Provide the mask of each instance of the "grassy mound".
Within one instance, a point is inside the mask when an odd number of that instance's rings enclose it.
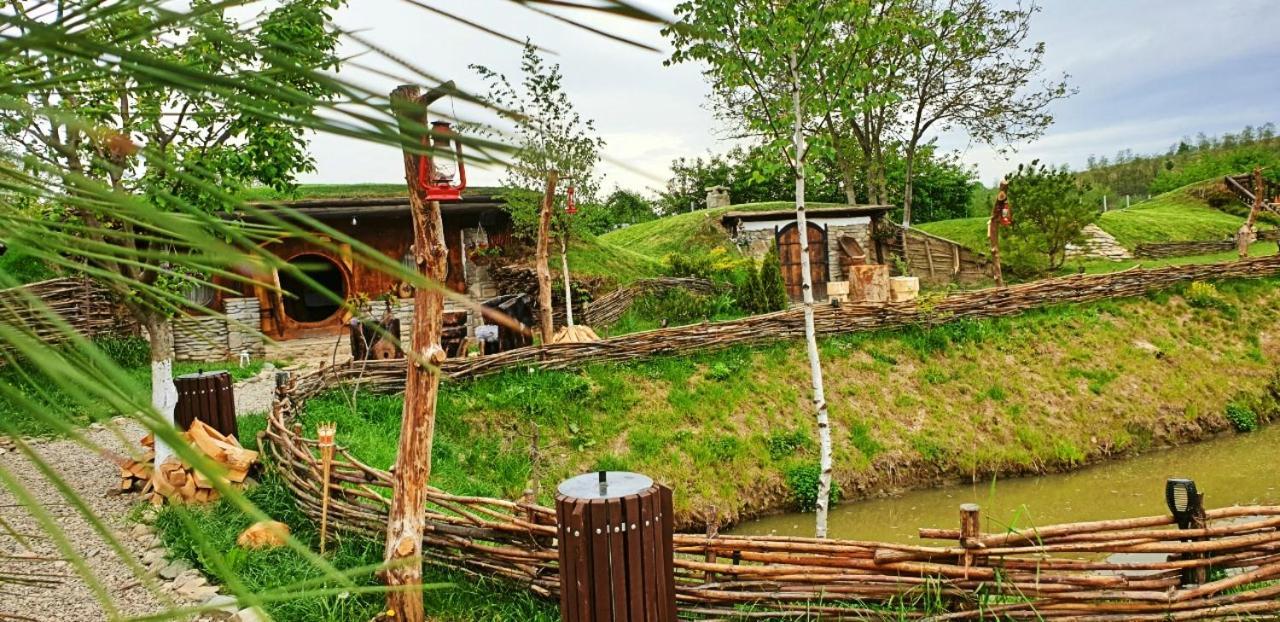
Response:
[[[572,275],[605,278],[619,285],[625,285],[638,279],[658,276],[663,274],[663,265],[653,258],[604,241],[600,238],[585,233],[581,238],[573,241],[567,254]],[[550,260],[552,271],[559,275],[559,257],[553,255]]]
[[[821,343],[833,429],[837,481],[853,497],[907,485],[924,485],[945,477],[1036,472],[1066,468],[1112,454],[1193,439],[1230,426],[1224,414],[1230,403],[1252,409],[1265,421],[1274,407],[1260,400],[1271,380],[1280,343],[1270,337],[1280,326],[1270,307],[1280,302],[1277,279],[1231,282],[1186,293],[1181,289],[1141,298],[1038,310],[1018,317],[832,338]],[[630,365],[598,365],[575,371],[515,371],[475,381],[445,384],[440,399],[432,481],[456,493],[516,498],[531,480],[539,483],[544,503],[563,477],[598,469],[633,470],[648,474],[678,490],[676,504],[683,517],[698,516],[714,506],[727,518],[794,506],[813,494],[804,489],[816,457],[807,368],[802,344],[790,342],[689,357],[666,357]],[[335,391],[310,402],[303,419],[310,431],[318,421],[337,420],[340,439],[371,464],[386,469],[394,459],[401,404],[399,396],[359,395],[354,410],[347,395]]]
[[[677,214],[612,231],[600,237],[603,242],[660,260],[670,253],[704,253],[718,246],[730,246],[730,241],[720,222],[721,216],[730,211],[768,211],[794,208],[794,203],[785,201],[734,205],[726,207]],[[815,208],[839,206],[831,203],[808,203],[808,207]]]
[[[1190,192],[1197,184],[1160,195],[1126,209],[1113,210],[1102,214],[1097,225],[1131,250],[1139,244],[1180,241],[1196,241],[1229,239],[1243,223],[1241,218],[1213,208]],[[986,218],[978,217],[931,222],[917,225],[922,231],[950,239],[982,254],[987,254]]]

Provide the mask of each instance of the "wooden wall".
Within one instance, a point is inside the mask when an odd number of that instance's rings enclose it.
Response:
[[[912,228],[907,232],[905,253],[903,247],[903,228],[889,223],[886,228],[891,234],[883,243],[890,254],[904,256],[911,268],[912,275],[920,278],[922,282],[934,284],[978,282],[992,277],[990,263],[988,259],[953,241]]]

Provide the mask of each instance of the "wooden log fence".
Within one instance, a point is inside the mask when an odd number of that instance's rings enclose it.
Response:
[[[968,283],[978,282],[992,277],[992,267],[989,259],[954,241],[916,229],[905,230],[892,223],[887,230],[891,233],[885,241],[885,248],[892,255],[903,257],[910,267],[912,275],[933,283],[947,283],[951,282]]]
[[[920,529],[922,544],[769,536],[673,534],[675,590],[681,617],[697,619],[768,619],[1095,620],[1157,621],[1280,615],[1280,506],[1244,506],[1206,511],[1204,528],[1181,530],[1172,516],[1155,516],[982,532],[978,507],[962,508],[958,529]],[[424,561],[475,575],[510,580],[544,598],[558,598],[560,583],[556,512],[533,502],[462,496],[431,488],[427,492],[427,526],[424,538]],[[359,382],[368,390],[397,390],[397,383],[344,366],[297,378],[280,387],[262,439],[269,466],[278,472],[303,512],[319,521],[325,485],[318,441],[306,437],[295,419],[308,398],[344,382]],[[336,530],[380,540],[384,537],[392,476],[355,458],[339,440],[330,466],[328,520]],[[1187,569],[1205,569],[1206,582],[1183,584]]]

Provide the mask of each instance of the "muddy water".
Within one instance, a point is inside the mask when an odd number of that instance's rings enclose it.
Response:
[[[1196,444],[1152,452],[1137,457],[1103,463],[1069,473],[1001,480],[915,491],[895,497],[844,503],[832,509],[829,519],[829,536],[835,538],[903,542],[915,542],[918,527],[958,528],[958,505],[975,502],[982,507],[985,531],[1001,531],[1010,526],[1020,528],[1057,523],[1153,515],[1167,512],[1163,496],[1164,481],[1169,477],[1194,478],[1209,507],[1254,504],[1280,504],[1280,425],[1273,425],[1252,434],[1229,435]],[[733,533],[813,536],[814,518],[812,513],[779,515],[748,522],[736,528]]]

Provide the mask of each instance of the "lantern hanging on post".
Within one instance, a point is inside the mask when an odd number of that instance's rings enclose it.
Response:
[[[434,201],[457,201],[461,199],[461,193],[466,187],[466,176],[461,144],[457,139],[448,122],[436,121],[431,123],[432,129],[430,135],[422,138],[426,153],[420,156],[418,174],[420,187],[425,191],[427,200]]]
[[[573,185],[570,185],[567,190],[566,203],[566,213],[570,215],[574,215],[578,213],[575,200],[575,189]]]

